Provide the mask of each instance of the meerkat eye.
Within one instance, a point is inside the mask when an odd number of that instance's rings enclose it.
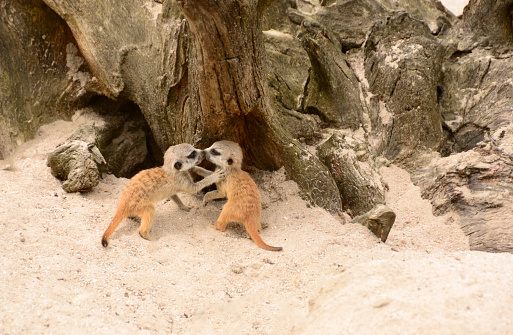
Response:
[[[176,162],[174,165],[175,169],[180,170],[182,167],[182,163],[180,162]]]
[[[232,165],[233,163],[233,159],[231,158],[230,157],[227,161],[228,165]]]
[[[188,158],[192,159],[196,157],[197,154],[196,151],[194,151],[190,153],[187,157]]]
[[[215,156],[219,156],[221,154],[215,149],[211,149],[210,153]]]

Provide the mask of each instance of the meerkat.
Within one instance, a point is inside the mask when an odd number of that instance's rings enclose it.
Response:
[[[206,158],[220,168],[226,170],[226,177],[216,183],[217,190],[206,193],[203,200],[202,205],[205,206],[208,201],[226,197],[228,200],[224,206],[214,228],[220,231],[224,232],[228,223],[233,222],[243,223],[250,236],[257,245],[265,250],[276,251],[282,250],[282,247],[275,247],[267,245],[262,239],[259,233],[261,229],[260,216],[261,218],[261,200],[260,193],[256,184],[247,172],[243,171],[241,167],[243,156],[241,148],[237,143],[229,141],[218,141],[208,148],[204,150]],[[194,167],[192,171],[204,177],[209,176],[212,172],[199,167]]]
[[[189,170],[202,161],[204,155],[203,151],[196,149],[190,144],[184,143],[169,147],[165,153],[163,166],[144,170],[135,175],[129,182],[122,193],[117,210],[111,222],[102,237],[102,245],[107,248],[109,239],[116,228],[125,217],[135,215],[141,217],[141,223],[138,230],[141,237],[151,241],[149,233],[156,207],[154,203],[169,197],[182,209],[189,212],[190,208],[184,205],[176,193],[181,191],[191,193],[196,193],[202,189],[223,179],[225,171],[221,169],[198,182],[194,183],[190,175]]]

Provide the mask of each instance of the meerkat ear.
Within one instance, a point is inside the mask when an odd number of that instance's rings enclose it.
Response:
[[[227,161],[228,165],[232,165],[233,163],[233,159],[231,158],[230,157]]]
[[[180,170],[182,167],[182,163],[180,162],[176,162],[174,165],[174,166],[176,170]]]

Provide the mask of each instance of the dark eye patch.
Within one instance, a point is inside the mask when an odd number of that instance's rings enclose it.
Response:
[[[194,151],[190,153],[187,157],[188,158],[192,159],[196,157],[197,154],[196,151]]]
[[[230,157],[227,161],[228,165],[232,165],[233,163],[233,159],[231,158]]]
[[[182,163],[180,162],[176,162],[174,165],[175,169],[180,170],[182,167]]]
[[[211,149],[210,152],[212,155],[217,156],[222,155],[215,149]]]

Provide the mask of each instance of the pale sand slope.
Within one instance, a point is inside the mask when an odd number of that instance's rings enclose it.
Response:
[[[468,4],[469,0],[441,0],[440,2],[455,15],[461,15],[463,11],[463,8]]]
[[[224,234],[206,226],[216,220],[223,202],[215,202],[199,210],[200,197],[188,195],[181,196],[185,203],[197,207],[185,214],[172,202],[158,204],[150,242],[138,237],[136,221],[125,220],[113,235],[108,249],[101,246],[101,235],[115,212],[118,200],[126,181],[107,174],[95,190],[86,194],[66,194],[46,165],[46,154],[75,130],[82,117],[73,123],[60,121],[42,128],[36,139],[21,147],[11,160],[0,165],[12,164],[12,170],[0,170],[0,209],[2,213],[0,272],[0,334],[160,334],[164,333],[183,334],[372,334],[378,332],[386,334],[513,334],[513,256],[509,254],[488,254],[468,251],[468,242],[451,217],[433,217],[429,203],[421,199],[418,188],[411,184],[407,173],[395,166],[381,170],[389,185],[388,204],[399,215],[386,244],[380,243],[364,226],[348,224],[344,225],[320,208],[312,208],[298,196],[298,189],[294,182],[286,181],[282,172],[252,172],[262,191],[264,208],[262,221],[268,225],[261,235],[268,244],[285,247],[283,252],[268,252],[257,247],[240,228],[230,228]]]

